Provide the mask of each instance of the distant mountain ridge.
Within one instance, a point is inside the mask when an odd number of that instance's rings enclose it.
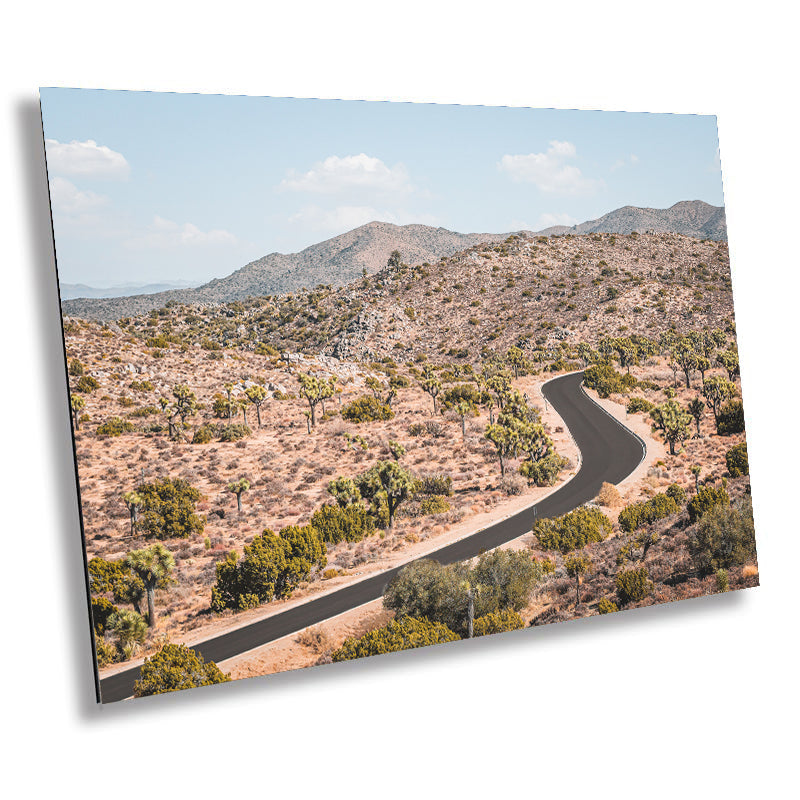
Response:
[[[390,223],[375,221],[292,254],[273,253],[249,263],[226,277],[213,280],[199,287],[113,298],[73,299],[61,302],[64,315],[103,320],[111,320],[143,313],[162,307],[169,301],[189,304],[229,302],[255,296],[288,293],[322,284],[341,286],[360,277],[363,271],[372,274],[385,267],[390,253],[397,248],[406,263],[414,264],[437,261],[480,243],[504,241],[511,233],[460,233],[418,224],[400,226]],[[516,231],[533,235],[554,235],[602,232],[623,234],[648,231],[676,233],[703,239],[727,239],[724,209],[700,201],[682,201],[665,210],[625,206],[597,219],[572,226],[555,226],[538,232]]]
[[[111,298],[128,297],[134,295],[159,293],[175,289],[189,288],[197,284],[189,281],[166,281],[161,283],[139,284],[126,284],[107,287],[96,287],[83,284],[77,284],[59,283],[62,301],[82,298]]]

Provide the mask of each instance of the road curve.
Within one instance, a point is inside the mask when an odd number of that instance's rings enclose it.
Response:
[[[564,421],[581,453],[582,461],[579,471],[571,480],[538,503],[469,536],[426,555],[443,563],[465,560],[497,547],[530,531],[534,517],[541,518],[559,516],[595,498],[603,482],[618,484],[639,465],[645,454],[644,442],[604,410],[585,393],[582,388],[583,372],[557,377],[543,385],[542,392]],[[401,565],[311,601],[192,646],[208,661],[220,662],[381,597],[388,583],[405,565]],[[114,702],[132,696],[134,681],[139,677],[140,668],[136,667],[102,679],[99,683],[101,703]]]

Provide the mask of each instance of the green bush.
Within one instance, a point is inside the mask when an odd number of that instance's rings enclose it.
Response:
[[[715,574],[717,589],[720,592],[727,592],[729,588],[729,578],[727,570],[723,569],[718,569]]]
[[[729,506],[730,500],[727,491],[723,488],[716,488],[712,486],[707,486],[700,489],[694,497],[688,502],[687,508],[691,524],[695,522],[709,512],[712,508]]]
[[[97,435],[118,436],[125,432],[130,432],[134,430],[134,426],[130,421],[124,420],[119,417],[112,417],[104,423],[97,427]]]
[[[150,405],[148,406],[144,406],[134,410],[128,415],[133,418],[143,418],[155,415],[159,413],[159,409],[155,406]]]
[[[497,612],[492,612],[475,619],[473,625],[473,635],[476,637],[514,630],[520,629],[524,627],[524,622],[517,612],[511,609],[506,608]]]
[[[84,365],[76,358],[72,358],[69,363],[69,367],[68,371],[71,376],[78,377],[82,376],[84,373]]]
[[[214,426],[209,424],[205,424],[198,428],[195,432],[192,439],[192,444],[205,444],[211,442],[215,436],[216,430]]]
[[[672,483],[666,490],[666,494],[674,500],[679,507],[683,507],[686,502],[687,495],[685,489],[676,483]]]
[[[107,627],[109,618],[113,615],[118,613],[119,609],[107,599],[100,597],[92,597],[91,602],[91,611],[93,626],[99,637],[104,634]]]
[[[221,611],[227,608],[244,610],[278,598],[289,597],[298,583],[306,579],[314,567],[323,568],[326,564],[325,547],[319,534],[311,525],[302,527],[290,526],[281,530],[279,535],[267,529],[244,548],[244,554],[241,560],[235,551],[230,551],[216,567],[216,584],[212,588],[211,605],[212,611]]]
[[[540,487],[547,486],[551,486],[555,484],[562,469],[567,466],[569,460],[553,451],[538,461],[525,460],[519,469],[519,473],[528,479],[528,481]]]
[[[205,523],[204,519],[194,513],[195,505],[201,497],[200,492],[182,479],[165,478],[148,484],[141,484],[136,490],[142,499],[142,506],[139,512],[139,521],[141,529],[146,533],[160,539],[173,538],[186,538],[195,533],[202,533]]]
[[[394,413],[390,407],[373,396],[363,396],[344,406],[341,411],[342,418],[350,422],[359,423],[385,420],[389,420],[394,417]]]
[[[586,386],[597,391],[600,398],[606,398],[615,393],[621,394],[636,386],[637,382],[633,376],[619,374],[609,363],[593,364],[584,373],[584,382]]]
[[[352,638],[345,640],[341,647],[332,653],[332,661],[338,662],[442,643],[460,640],[458,635],[441,623],[432,622],[425,618],[402,617],[391,622],[386,626],[370,632],[358,638]]]
[[[325,504],[312,515],[310,523],[320,535],[323,541],[335,544],[342,541],[355,542],[374,532],[374,520],[360,503],[356,503],[343,507],[337,504]]]
[[[711,574],[720,569],[729,569],[756,557],[754,526],[750,496],[746,497],[735,506],[716,505],[703,515],[689,541],[689,548],[694,564],[702,574]]]
[[[95,635],[95,647],[97,666],[101,668],[115,662],[118,658],[118,650],[114,645],[106,641],[101,635]]]
[[[616,603],[611,600],[607,598],[603,597],[598,604],[598,610],[600,614],[605,614],[617,612],[619,609]]]
[[[542,549],[547,550],[557,550],[564,554],[583,547],[589,543],[603,541],[612,531],[612,522],[597,508],[581,507],[560,517],[536,521],[533,531]]]
[[[99,388],[99,382],[91,376],[83,375],[77,382],[75,385],[74,390],[81,393],[90,393]]]
[[[631,532],[642,526],[664,518],[678,512],[680,509],[676,501],[669,494],[661,493],[655,495],[647,501],[631,504],[620,512],[618,520],[621,528],[627,532]]]
[[[744,432],[745,426],[744,420],[743,405],[741,400],[729,400],[722,405],[717,422],[717,432],[721,435],[730,435]]]
[[[731,477],[738,477],[749,474],[749,465],[747,447],[747,443],[743,442],[728,450],[725,457],[728,471]]]
[[[222,683],[230,681],[230,675],[222,672],[213,661],[205,662],[201,655],[181,644],[168,643],[157,653],[150,658],[146,658],[142,664],[140,678],[134,683],[134,696],[139,697]]]
[[[221,442],[235,442],[246,438],[250,436],[252,432],[249,426],[242,424],[231,424],[223,427],[219,435]]]
[[[440,495],[433,495],[423,499],[420,505],[421,512],[426,515],[434,515],[448,512],[451,507],[446,498]]]
[[[653,585],[649,578],[648,570],[644,567],[641,567],[620,571],[615,578],[615,584],[619,601],[623,605],[641,600],[652,592]]]
[[[627,406],[627,413],[637,413],[639,412],[648,413],[654,409],[655,405],[645,398],[635,397],[631,398]]]

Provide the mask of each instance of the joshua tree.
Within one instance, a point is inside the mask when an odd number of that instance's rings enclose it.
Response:
[[[260,407],[266,399],[267,395],[266,389],[262,386],[256,385],[247,388],[245,392],[247,399],[256,407],[258,427],[261,427]]]
[[[718,431],[720,409],[725,400],[729,399],[734,395],[736,387],[732,382],[721,376],[712,376],[704,382],[702,392],[706,400],[706,405],[713,411],[716,426]]]
[[[582,576],[590,570],[592,562],[588,557],[580,553],[575,553],[565,558],[564,565],[568,575],[575,580],[576,590],[576,609],[580,604],[580,585],[582,581]]]
[[[426,365],[424,369],[423,378],[419,385],[423,390],[423,391],[430,395],[433,401],[434,415],[435,416],[437,409],[436,399],[441,390],[442,386],[441,382],[435,376],[431,367]]]
[[[163,588],[169,584],[171,580],[170,576],[175,565],[173,557],[164,545],[157,543],[149,548],[133,551],[127,554],[124,564],[142,581],[146,592],[148,607],[148,623],[151,628],[155,625],[156,617],[154,597],[156,588]]]
[[[699,477],[701,473],[701,467],[698,465],[693,465],[690,467],[690,471],[694,477],[695,483],[695,493],[699,492]]]
[[[393,440],[389,440],[387,444],[391,454],[395,461],[399,461],[402,456],[406,453],[406,448],[398,442]]]
[[[236,405],[232,399],[232,394],[235,384],[231,383],[226,383],[222,386],[226,392],[227,398],[227,406],[228,420],[230,424],[230,420],[231,421],[234,409]]]
[[[242,513],[242,508],[241,497],[243,493],[250,489],[250,485],[249,481],[242,477],[239,481],[235,482],[229,483],[227,487],[228,491],[235,494],[237,499],[237,507],[238,513]]]
[[[74,419],[75,431],[79,430],[79,413],[85,406],[85,399],[78,395],[72,395],[70,398],[71,411]]]
[[[700,424],[705,408],[704,402],[697,397],[691,401],[688,406],[688,410],[694,419],[696,424],[697,433],[695,438],[701,438],[700,428]]]
[[[381,499],[386,499],[388,513],[388,528],[392,528],[394,515],[398,507],[410,495],[414,488],[415,482],[411,474],[394,461],[379,461],[376,465],[356,479],[356,484],[362,497],[370,501],[377,507]]]
[[[466,400],[461,400],[455,405],[454,409],[461,419],[462,439],[465,439],[466,435],[465,428],[465,420],[468,415],[474,415],[476,409],[474,404]]]
[[[141,507],[144,499],[135,491],[123,493],[123,499],[129,511],[130,516],[131,532],[132,537],[135,533],[135,529],[138,519],[138,511]]]
[[[686,381],[686,387],[690,389],[690,374],[697,366],[697,355],[690,340],[683,336],[672,353],[672,357],[684,373]]]
[[[666,440],[669,444],[671,455],[675,455],[675,445],[683,441],[689,437],[689,424],[692,418],[690,414],[683,409],[677,401],[670,399],[655,408],[651,413],[655,430],[661,430],[664,434]]]
[[[328,382],[324,380],[311,375],[299,373],[298,378],[300,385],[300,393],[307,401],[309,405],[309,434],[311,427],[315,427],[316,421],[315,411],[318,404],[321,403],[325,396],[328,388]]]

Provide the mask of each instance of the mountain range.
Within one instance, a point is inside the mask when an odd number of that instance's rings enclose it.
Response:
[[[398,250],[404,262],[411,264],[437,261],[480,243],[504,241],[511,233],[460,233],[418,224],[402,225],[375,221],[292,254],[271,253],[244,266],[226,277],[215,279],[197,288],[184,288],[120,297],[105,297],[65,299],[62,303],[63,315],[102,320],[111,320],[143,313],[162,307],[169,301],[190,304],[223,303],[255,296],[289,293],[323,284],[339,287],[356,279],[364,273],[373,274],[383,268],[393,250]],[[702,239],[727,240],[724,208],[710,205],[702,201],[682,201],[666,209],[643,208],[626,206],[596,219],[573,226],[554,226],[538,232],[524,231],[512,232],[546,236],[596,233],[669,232]]]

